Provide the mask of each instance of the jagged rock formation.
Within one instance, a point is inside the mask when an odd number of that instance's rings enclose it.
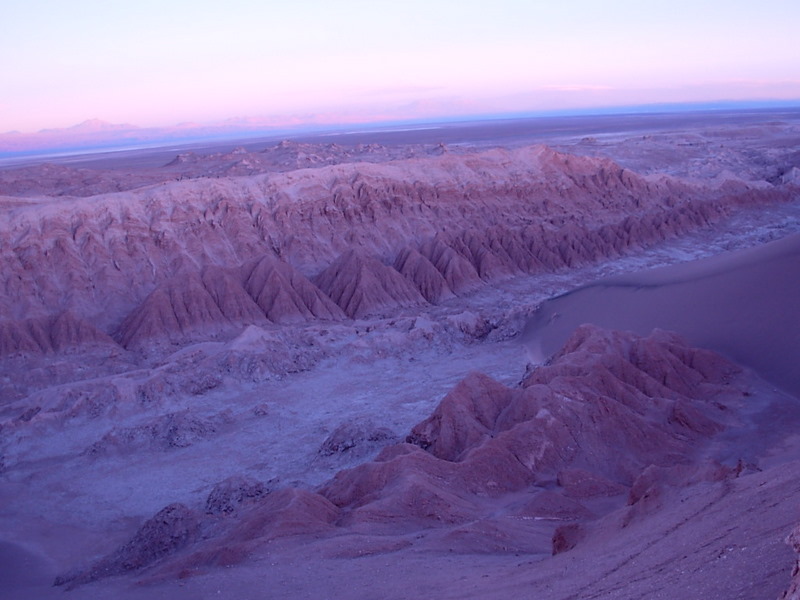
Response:
[[[422,243],[419,250],[422,255],[430,261],[443,277],[449,289],[457,294],[468,292],[477,288],[482,284],[479,274],[471,263],[443,241],[437,237],[426,241]]]
[[[794,367],[794,359],[800,351],[800,323],[795,317],[797,303],[800,298],[800,235],[794,234],[760,246],[693,262],[689,265],[678,265],[599,280],[542,303],[528,323],[527,336],[532,346],[540,346],[546,355],[554,352],[579,324],[590,322],[610,329],[629,330],[644,335],[656,327],[678,332],[695,345],[721,352],[739,364],[752,368],[777,385],[796,394],[800,393],[800,374]]]
[[[192,272],[153,291],[137,309],[130,314],[120,326],[118,338],[123,346],[129,347],[149,338],[163,338],[182,339],[201,329],[219,328],[221,324],[229,322],[205,285],[200,275]]]
[[[270,256],[264,256],[246,275],[245,288],[268,318],[272,321],[278,323],[300,322],[314,318],[334,320],[344,318],[343,311],[306,278],[285,262]]]
[[[26,353],[34,354],[58,352],[95,345],[102,345],[112,347],[117,346],[116,342],[109,336],[69,311],[54,316],[12,321],[0,321],[0,357]]]
[[[398,308],[418,306],[424,304],[425,300],[417,289],[397,271],[383,264],[377,259],[354,250],[344,254],[316,278],[315,283],[351,318],[361,318]]]
[[[304,534],[318,534],[331,531],[339,510],[322,497],[307,491],[289,488],[266,494],[256,486],[246,486],[242,498],[232,497],[233,505],[227,503],[218,508],[215,501],[212,513],[196,511],[178,503],[169,505],[143,524],[131,540],[112,553],[85,569],[77,569],[56,578],[54,585],[70,588],[108,577],[149,568],[160,568],[168,574],[186,576],[194,569],[211,565],[224,566],[241,562],[257,546],[279,537]],[[221,523],[217,521],[220,510],[222,515],[235,516]],[[186,548],[201,537],[206,539]],[[182,551],[183,556],[175,559],[174,555]]]
[[[741,206],[789,197],[783,188],[753,188],[735,180],[711,189],[666,178],[646,179],[607,160],[559,154],[543,146],[463,155],[448,154],[373,164],[340,164],[276,174],[235,178],[176,181],[132,191],[59,201],[39,201],[8,205],[0,217],[0,255],[5,266],[0,281],[5,293],[0,300],[0,314],[11,320],[54,314],[66,308],[108,332],[118,328],[156,288],[167,286],[150,304],[180,303],[179,280],[202,294],[196,281],[181,279],[183,273],[215,266],[233,270],[273,254],[306,276],[317,276],[351,250],[400,266],[420,290],[434,298],[448,294],[436,275],[419,257],[399,256],[412,248],[434,265],[454,294],[464,293],[482,280],[571,266],[622,252],[713,223]],[[180,330],[200,324],[195,319],[162,315],[154,321]],[[399,304],[408,303],[410,291],[405,290]]]
[[[242,274],[214,266],[206,267],[201,273],[188,272],[157,288],[124,320],[119,329],[118,338],[124,347],[136,347],[149,340],[184,340],[196,335],[207,335],[222,331],[231,331],[244,325],[261,324],[272,322],[281,324],[302,322],[315,318],[335,320],[344,318],[344,312],[308,280],[287,264],[274,257],[264,256],[254,266],[242,269]]]
[[[111,576],[139,570],[180,549],[196,539],[200,531],[200,521],[196,513],[180,503],[175,503],[166,507],[143,524],[132,539],[110,555],[99,561],[87,570],[79,570],[56,578],[55,585],[66,585],[68,589],[80,584]]]
[[[234,323],[244,323],[251,324],[264,322],[264,311],[262,306],[256,302],[244,289],[240,281],[231,273],[224,269],[214,266],[209,266],[204,269],[201,274],[203,286],[211,296],[225,318]]]
[[[479,496],[495,496],[561,480],[567,496],[586,497],[630,488],[641,471],[650,465],[670,465],[688,460],[695,443],[720,431],[729,415],[722,405],[707,401],[725,390],[725,383],[739,369],[712,352],[692,349],[675,336],[660,331],[647,338],[607,332],[585,325],[576,332],[550,366],[538,368],[524,381],[521,389],[510,389],[481,374],[473,374],[463,381],[442,402],[431,417],[413,428],[407,444],[386,448],[375,461],[338,474],[320,492],[338,506],[348,509],[348,522],[363,522],[441,519],[454,523],[479,518]],[[574,482],[582,480],[583,490]]]
[[[712,352],[690,348],[676,335],[658,331],[646,338],[587,326],[580,328],[549,364],[533,370],[518,387],[507,387],[478,372],[467,377],[445,397],[430,417],[413,428],[405,443],[386,446],[374,460],[340,472],[315,493],[291,488],[268,492],[261,483],[241,476],[226,480],[213,489],[202,512],[181,510],[177,529],[159,514],[121,549],[87,569],[60,578],[59,583],[79,583],[156,563],[160,572],[174,574],[206,565],[236,563],[274,537],[312,532],[319,536],[344,531],[405,535],[418,530],[436,528],[443,543],[471,552],[486,550],[560,553],[569,551],[591,534],[591,522],[611,505],[622,511],[622,527],[657,511],[665,486],[720,480],[737,475],[735,469],[695,460],[700,449],[714,436],[739,418],[731,408],[741,401],[745,388],[736,366]],[[323,455],[343,452],[371,438],[370,427],[347,426],[336,430],[321,448]],[[186,548],[201,527],[204,539]],[[606,504],[590,504],[600,497]]]
[[[707,349],[691,333],[731,331],[775,370],[793,374],[796,254],[740,257],[756,277],[677,263],[676,295],[651,301],[663,284],[628,270],[764,243],[798,229],[796,187],[780,179],[796,161],[787,159],[795,131],[747,174],[723,173],[712,181],[673,179],[662,173],[707,173],[693,145],[664,156],[668,167],[634,173],[605,160],[570,156],[541,147],[482,151],[462,146],[386,161],[386,148],[363,149],[363,163],[351,164],[355,149],[283,143],[260,154],[239,149],[219,155],[158,156],[158,184],[115,192],[110,180],[68,169],[57,174],[70,194],[56,199],[35,194],[35,172],[18,181],[23,196],[0,197],[0,431],[0,468],[6,537],[0,540],[0,577],[12,597],[47,597],[56,571],[63,586],[90,583],[79,596],[198,596],[214,586],[244,595],[266,589],[281,597],[425,596],[546,597],[777,597],[788,583],[793,558],[781,538],[796,524],[799,406],[763,368],[740,372],[728,362],[652,327],[674,328],[657,320],[640,329],[585,318],[587,306],[638,319],[643,304],[661,320],[669,310],[688,316],[687,343]],[[585,285],[591,277],[614,272],[639,304],[586,293],[611,285]],[[544,325],[533,340],[512,340],[529,318]],[[616,143],[606,136],[582,146],[599,154]],[[718,134],[708,160],[728,160]],[[649,337],[575,327],[588,322]],[[631,155],[650,144],[637,138],[628,145]],[[733,361],[748,366],[728,348],[712,346]],[[677,234],[681,240],[638,251]],[[737,310],[728,319],[722,296]],[[581,312],[566,310],[582,296]]]
[[[399,253],[395,261],[394,268],[412,282],[427,301],[434,304],[455,296],[443,275],[432,262],[413,248],[406,248]]]

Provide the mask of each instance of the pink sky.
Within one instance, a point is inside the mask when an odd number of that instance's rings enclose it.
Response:
[[[0,131],[66,127],[90,118],[142,126],[165,126],[187,121],[206,123],[237,117],[265,117],[277,122],[393,119],[695,101],[800,99],[800,57],[796,39],[800,5],[796,0],[635,2],[630,0],[537,2],[527,0],[461,1],[304,0],[288,3],[229,0],[223,3],[198,0],[118,2],[87,0],[29,0],[6,7],[0,26],[0,82]]]

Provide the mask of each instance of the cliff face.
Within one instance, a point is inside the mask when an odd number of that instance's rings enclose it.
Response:
[[[439,301],[493,279],[572,266],[610,256],[709,224],[741,206],[781,198],[779,189],[751,189],[741,183],[710,189],[666,179],[650,181],[607,160],[566,155],[539,146],[513,150],[494,150],[468,155],[444,155],[372,164],[360,163],[335,165],[271,175],[172,182],[131,191],[80,198],[36,198],[10,203],[0,217],[0,253],[4,266],[1,276],[0,320],[11,322],[34,316],[46,317],[68,309],[109,334],[119,329],[118,340],[127,345],[133,320],[139,336],[160,329],[145,323],[158,321],[171,331],[208,325],[213,331],[228,322],[342,317],[329,298],[348,316],[379,313],[397,305]],[[241,277],[241,269],[261,259],[277,266]],[[358,250],[362,267],[355,268],[349,251]],[[342,300],[350,287],[357,299]],[[165,315],[181,303],[173,318]]]

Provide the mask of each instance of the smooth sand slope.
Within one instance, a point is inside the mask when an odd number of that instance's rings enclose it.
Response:
[[[800,395],[800,369],[796,366],[800,352],[800,235],[795,235],[757,248],[734,252],[712,258],[599,281],[582,287],[546,302],[527,325],[525,339],[533,351],[549,355],[558,348],[578,325],[589,322],[602,327],[648,334],[654,327],[679,332],[694,345],[716,350],[736,362],[754,369],[767,379],[796,395]]]

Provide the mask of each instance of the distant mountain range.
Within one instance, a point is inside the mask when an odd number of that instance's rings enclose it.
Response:
[[[131,124],[115,124],[96,119],[91,119],[71,127],[59,129],[44,129],[33,133],[9,132],[0,134],[0,157],[27,156],[32,155],[79,151],[85,151],[142,146],[157,145],[179,141],[190,141],[235,136],[247,137],[253,135],[272,133],[291,128],[286,126],[280,127],[264,121],[244,119],[231,120],[211,125],[201,125],[194,123],[182,123],[174,126],[142,128]]]
[[[116,124],[97,119],[90,119],[70,127],[58,129],[45,129],[31,133],[15,131],[0,133],[0,159],[57,154],[67,154],[117,149],[130,149],[139,147],[198,141],[286,135],[325,130],[336,130],[343,127],[356,128],[394,127],[411,124],[460,122],[505,119],[563,116],[659,113],[675,113],[697,111],[729,111],[792,108],[800,108],[800,100],[795,101],[721,102],[664,104],[511,113],[462,115],[451,117],[408,119],[370,119],[359,113],[302,115],[294,118],[246,117],[229,119],[211,124],[202,124],[187,122],[165,127],[140,127],[130,124]]]

